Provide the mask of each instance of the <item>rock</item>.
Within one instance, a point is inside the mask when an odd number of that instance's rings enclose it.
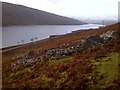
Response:
[[[56,45],[54,48],[44,49],[39,50],[39,52],[38,53],[34,51],[31,51],[26,55],[22,58],[23,62],[23,64],[26,64],[38,61],[43,61],[55,59],[60,58],[65,56],[70,55],[75,52],[78,51],[76,52],[80,51],[78,52],[83,51],[89,49],[91,49],[97,46],[101,46],[105,44],[105,42],[109,42],[112,39],[116,37],[116,32],[114,31],[107,31],[107,32],[100,35],[97,35],[91,36],[86,39],[78,40],[71,42],[63,44],[60,45],[56,47]],[[40,56],[36,58],[38,59],[35,58],[37,56],[39,55]],[[105,57],[103,56],[99,56],[99,58],[101,57]],[[33,58],[34,56],[34,59]]]
[[[107,31],[107,32],[100,35],[100,37],[104,39],[106,43],[107,42],[111,40],[111,39],[116,37],[117,34],[116,31]]]
[[[88,38],[89,42],[98,43],[103,43],[103,39],[98,35],[94,35],[96,36],[92,36]]]

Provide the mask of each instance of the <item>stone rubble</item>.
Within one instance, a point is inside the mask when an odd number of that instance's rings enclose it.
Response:
[[[97,45],[101,45],[101,46],[111,41],[111,40],[116,38],[117,32],[113,30],[114,31],[108,31],[105,33],[98,35],[91,36],[86,39],[77,40],[70,43],[71,42],[64,44],[60,45],[56,47],[56,46],[53,48],[45,49],[41,50],[40,48],[39,52],[30,51],[30,52],[22,57],[14,58],[12,58],[17,60],[16,63],[15,63],[10,64],[14,67],[17,67],[17,64],[19,67],[19,64],[27,65],[32,63],[35,62],[39,61],[40,62],[48,60],[58,59],[66,56],[70,55],[76,51],[80,52],[86,50],[90,48],[94,48]],[[62,48],[65,47],[67,48]]]

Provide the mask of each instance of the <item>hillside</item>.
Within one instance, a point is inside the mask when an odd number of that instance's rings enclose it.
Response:
[[[43,11],[27,7],[21,5],[17,5],[3,2],[2,5],[2,11],[3,9],[2,14],[3,22],[3,26],[14,25],[77,25],[86,24],[84,23],[81,21],[80,21],[70,18],[57,15]]]
[[[101,89],[115,90],[120,89],[120,80],[118,75],[120,66],[118,59],[120,45],[119,38],[120,33],[118,30],[118,26],[120,26],[120,23],[109,26],[96,29],[91,29],[83,31],[78,30],[78,31],[63,35],[59,37],[53,38],[51,38],[45,41],[39,41],[30,45],[17,48],[17,49],[12,50],[4,52],[3,53],[3,78],[3,88],[13,88],[26,89],[35,88],[39,89],[44,88],[79,88],[82,90],[103,90]],[[33,48],[31,49],[30,50],[30,46]]]

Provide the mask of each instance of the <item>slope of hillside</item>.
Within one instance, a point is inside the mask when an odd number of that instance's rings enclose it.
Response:
[[[18,48],[14,50],[8,51],[3,53],[3,88],[19,88],[23,89],[38,88],[79,88],[82,90],[102,90],[100,89],[116,90],[120,88],[120,81],[118,75],[120,66],[118,55],[120,53],[118,48],[120,47],[119,38],[116,36],[120,35],[118,28],[120,24],[117,24],[113,25],[97,29],[84,31],[77,31],[73,33],[65,35],[60,36],[62,37],[48,39],[47,41],[39,42],[35,43],[31,46],[33,51],[29,51],[29,45],[22,48]]]
[[[3,12],[2,11],[3,22],[3,26],[12,25],[78,25],[85,24],[81,21],[80,21],[70,18],[57,15],[50,13],[35,9],[27,7],[21,5],[17,5],[3,2],[2,4],[2,8]]]

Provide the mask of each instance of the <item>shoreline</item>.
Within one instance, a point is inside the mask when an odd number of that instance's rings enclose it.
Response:
[[[54,32],[47,35],[46,34],[41,36],[38,36],[36,33],[35,36],[40,40],[44,39],[50,36],[50,35],[53,36],[51,35],[56,35],[56,36],[70,33],[75,32],[81,30],[82,30],[97,29],[102,27],[102,25],[96,24],[85,24],[83,25],[79,25],[81,26],[75,25],[58,25],[59,27],[56,27],[56,25],[51,25],[50,24],[47,28],[43,28],[47,26],[41,27],[40,25],[39,29],[40,27],[40,31],[42,29],[49,32],[48,28],[50,29],[53,28],[55,27],[56,30],[61,30],[59,31],[58,32],[53,29],[54,30],[50,32]],[[19,41],[20,37],[16,31],[15,32],[15,29],[13,33],[19,36],[19,40],[18,38],[14,39],[13,37],[9,39],[5,39],[5,41],[7,41],[9,42],[4,44],[4,40],[3,43],[3,46],[1,47],[0,48],[4,49],[5,47],[5,49],[9,47],[13,47],[19,45],[15,42]],[[25,42],[25,44],[30,43],[30,40],[29,42],[28,37],[30,38],[29,34],[27,37],[25,36],[26,34],[26,29],[25,31],[25,35],[24,33],[23,36],[25,38],[21,38],[21,40],[25,40],[24,44]],[[8,28],[4,28],[3,26],[4,37],[3,37],[4,39],[7,32],[5,33],[6,30],[12,30]],[[27,33],[35,32],[35,33],[39,31],[34,30],[36,31],[31,30],[31,31],[28,32],[27,30]],[[10,26],[14,28],[12,29],[16,28],[21,28],[16,26]],[[24,29],[24,27],[29,29],[30,28],[33,26],[29,26],[31,27],[27,26],[29,27],[23,26]],[[39,27],[34,27],[32,27],[36,29]],[[40,32],[44,34],[44,32],[44,31],[42,31]],[[56,29],[58,28],[60,27],[60,28],[60,29]],[[66,29],[61,29],[63,28],[64,28]],[[21,31],[20,33],[22,34]],[[23,39],[26,38],[27,38],[27,39]],[[17,29],[19,30],[21,29]],[[23,30],[22,32],[24,32]],[[11,33],[10,35],[12,35]],[[10,31],[9,32],[10,34]],[[16,40],[18,41],[15,41]],[[13,43],[10,43],[11,42]],[[49,27],[50,26],[50,28]]]
[[[97,32],[95,31],[101,32],[105,30],[104,29],[111,27],[117,24],[113,24],[113,25],[102,27],[101,27],[94,29],[86,29],[82,30],[84,29],[80,30],[71,31],[71,33],[63,34],[59,35],[55,35],[57,36],[51,38],[49,35],[49,38],[45,38],[45,39],[38,40],[32,43],[34,44],[37,45],[35,44],[43,43],[45,41],[46,42],[52,40],[52,39],[55,40],[62,38],[65,36],[65,37],[68,36],[66,37],[73,36],[78,38],[77,35],[79,36],[80,33],[82,36],[82,32],[83,34],[88,33],[90,32],[92,34],[91,32]],[[3,52],[8,51],[22,47],[27,47],[25,46],[29,47],[32,42],[27,43],[23,44],[23,46],[19,45],[15,45],[2,48],[1,48]],[[87,36],[90,34],[86,35]],[[101,30],[102,31],[100,31],[100,30]],[[54,36],[54,35],[53,34],[53,36]],[[51,46],[52,46],[52,45],[51,44]]]

